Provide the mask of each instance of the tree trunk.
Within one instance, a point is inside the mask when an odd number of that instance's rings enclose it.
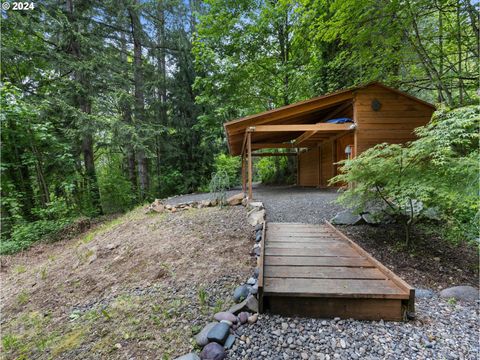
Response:
[[[167,95],[166,72],[166,51],[165,16],[164,2],[159,2],[157,9],[158,16],[157,33],[157,41],[158,49],[157,53],[158,75],[157,83],[158,105],[158,131],[155,138],[156,154],[156,173],[158,186],[157,187],[157,193],[160,197],[161,189],[161,183],[160,179],[161,173],[162,139],[161,132],[167,124],[167,112],[166,105]]]
[[[81,141],[81,150],[83,155],[85,172],[85,179],[92,206],[97,214],[102,214],[103,212],[101,205],[100,195],[94,160],[94,141],[92,131],[84,129]],[[88,96],[89,80],[84,72],[76,70],[74,73],[74,78],[81,86],[81,90],[74,95],[74,101],[79,110],[85,114],[91,115],[91,104]],[[66,0],[67,17],[72,27],[74,32],[67,51],[78,61],[81,62],[81,51],[79,42],[75,34],[81,31],[78,25],[73,0]]]
[[[144,105],[144,84],[143,73],[142,50],[142,37],[143,31],[139,16],[135,7],[138,4],[137,0],[133,0],[133,5],[128,5],[128,10],[131,22],[131,30],[134,46],[134,74],[135,96],[135,126],[141,140],[139,147],[136,152],[140,190],[140,198],[145,199],[148,193],[149,188],[148,160],[145,153],[146,147],[145,140],[147,137],[148,130],[146,129]]]

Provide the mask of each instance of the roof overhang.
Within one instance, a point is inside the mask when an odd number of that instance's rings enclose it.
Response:
[[[227,137],[230,155],[240,155],[245,150],[246,133],[252,133],[252,150],[271,148],[294,148],[315,146],[319,142],[337,137],[343,133],[353,130],[355,125],[351,123],[339,124],[321,123],[327,120],[340,115],[352,107],[356,91],[363,88],[374,85],[382,87],[389,91],[393,91],[434,109],[433,105],[377,82],[366,85],[339,91],[292,104],[268,111],[227,122],[224,126]]]

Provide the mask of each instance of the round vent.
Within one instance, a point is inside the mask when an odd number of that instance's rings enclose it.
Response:
[[[376,112],[380,110],[382,105],[378,99],[374,99],[373,101],[372,99],[371,106],[372,110],[376,111]]]

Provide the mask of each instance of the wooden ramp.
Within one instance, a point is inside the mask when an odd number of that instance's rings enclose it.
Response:
[[[326,318],[338,317],[365,320],[387,320],[400,321],[405,319],[406,312],[414,312],[414,289],[375,259],[327,221],[326,225],[318,225],[295,223],[266,223],[260,260],[259,291],[260,312],[268,312],[291,316],[302,316]]]

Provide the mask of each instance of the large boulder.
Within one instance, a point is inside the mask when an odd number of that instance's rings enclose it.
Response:
[[[207,337],[210,342],[214,342],[218,343],[222,345],[224,344],[230,332],[230,328],[229,324],[221,322],[222,323],[218,323],[208,332]]]
[[[362,216],[355,214],[352,211],[348,210],[344,210],[346,211],[339,212],[336,216],[331,219],[331,223],[337,225],[356,225],[360,224],[364,221],[363,220]]]
[[[195,340],[198,345],[200,346],[204,346],[209,343],[207,336],[209,332],[217,323],[218,322],[210,322],[195,336]]]
[[[456,286],[454,287],[446,288],[439,293],[440,297],[445,298],[453,298],[457,300],[468,301],[474,301],[479,300],[479,290],[471,286]]]
[[[247,209],[250,210],[257,209],[255,210],[260,210],[264,208],[264,206],[262,202],[256,201],[252,201],[247,204]]]
[[[244,197],[244,195],[243,193],[239,193],[239,194],[234,195],[230,197],[227,199],[227,203],[231,206],[239,205],[242,204],[242,201]]]
[[[256,210],[254,209],[248,213],[248,217],[247,219],[248,223],[252,226],[255,226],[265,221],[265,211],[264,209],[260,210]]]
[[[233,295],[234,301],[238,303],[246,299],[249,294],[249,291],[248,286],[244,285],[238,286],[235,290]]]
[[[233,314],[230,312],[222,311],[224,312],[219,312],[215,314],[214,315],[214,319],[218,321],[227,320],[231,322],[232,323],[236,323],[237,321],[237,317]]]
[[[203,349],[199,357],[203,360],[223,360],[225,357],[225,351],[223,346],[215,342],[214,342],[207,344]]]

